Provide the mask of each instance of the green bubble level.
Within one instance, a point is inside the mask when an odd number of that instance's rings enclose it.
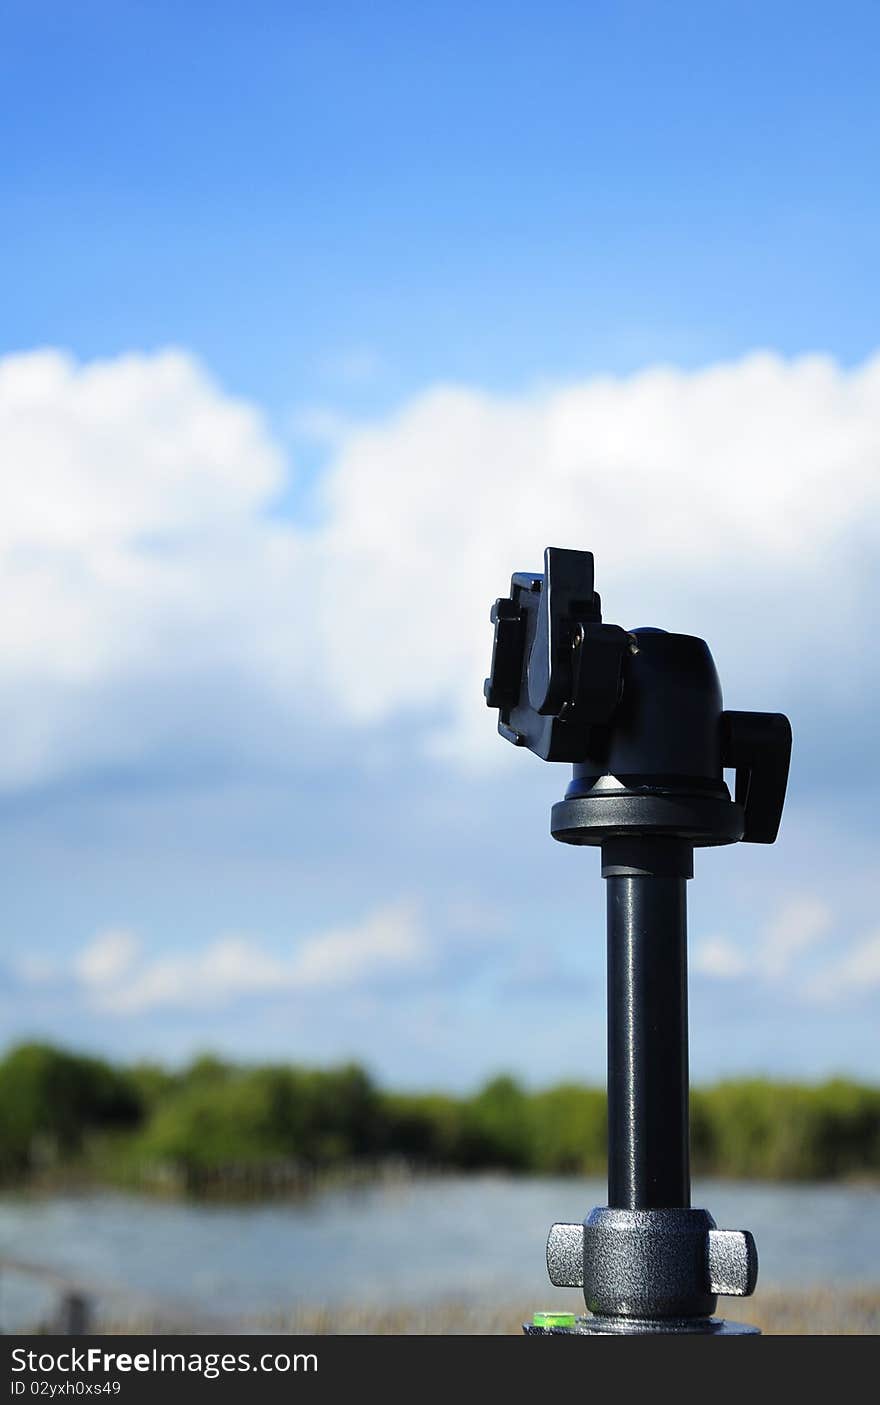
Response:
[[[543,1328],[573,1328],[576,1320],[574,1312],[536,1312],[533,1316],[533,1326]]]

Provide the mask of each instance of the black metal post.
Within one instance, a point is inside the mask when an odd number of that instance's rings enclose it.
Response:
[[[686,880],[683,876],[615,875],[607,877],[608,1003],[608,1203],[610,1207],[639,1210],[690,1206],[687,1015],[686,923]]]

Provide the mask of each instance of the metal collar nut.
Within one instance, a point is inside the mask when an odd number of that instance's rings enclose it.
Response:
[[[706,1236],[706,1261],[708,1282],[702,1289],[713,1295],[750,1296],[757,1282],[758,1260],[755,1242],[750,1232],[710,1228]],[[552,1226],[547,1243],[547,1266],[551,1282],[558,1287],[584,1287],[584,1225],[557,1223]]]

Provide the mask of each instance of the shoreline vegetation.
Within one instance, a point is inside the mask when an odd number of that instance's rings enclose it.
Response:
[[[569,1083],[531,1092],[507,1076],[496,1077],[472,1096],[384,1091],[356,1064],[321,1070],[291,1065],[237,1065],[206,1054],[179,1071],[152,1064],[120,1065],[32,1042],[12,1048],[0,1062],[0,1183],[6,1186],[106,1185],[157,1193],[249,1198],[294,1193],[335,1182],[442,1171],[503,1171],[522,1174],[605,1174],[606,1104],[604,1090]],[[724,1082],[692,1092],[692,1153],[694,1174],[766,1180],[876,1180],[880,1174],[880,1089],[839,1078],[812,1086],[753,1078]]]

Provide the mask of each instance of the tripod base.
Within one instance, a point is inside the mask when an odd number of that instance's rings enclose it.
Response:
[[[585,1316],[576,1318],[573,1326],[546,1327],[524,1324],[523,1330],[526,1335],[656,1335],[681,1334],[718,1336],[727,1335],[760,1335],[760,1329],[750,1325],[717,1318],[641,1319],[616,1317]]]

